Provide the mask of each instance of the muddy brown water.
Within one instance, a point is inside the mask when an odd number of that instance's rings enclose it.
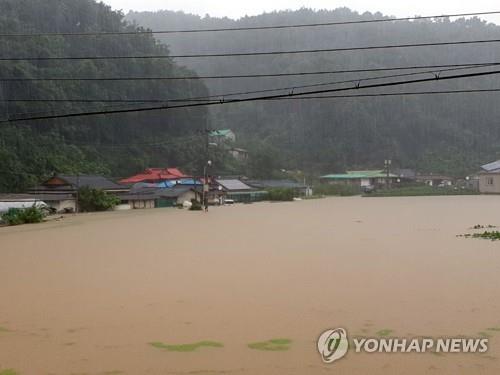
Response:
[[[69,216],[62,221],[0,229],[0,371],[11,367],[22,375],[119,374],[302,374],[500,374],[500,332],[487,328],[500,328],[500,242],[455,237],[475,225],[500,225],[500,196],[459,196],[455,197],[335,198],[288,203],[265,203],[214,208],[208,213],[164,209]],[[343,359],[329,366],[322,363],[315,341],[325,329],[343,327],[352,335],[377,336],[377,332],[388,329],[394,337],[480,335],[481,331],[491,335],[488,354],[358,354],[351,352]],[[149,343],[186,344],[206,340],[221,342],[224,348],[203,347],[193,352],[171,352],[152,347]],[[289,351],[264,351],[248,349],[247,344],[277,338],[292,339]]]

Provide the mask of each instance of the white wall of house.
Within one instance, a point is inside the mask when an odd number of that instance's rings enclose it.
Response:
[[[132,209],[150,209],[155,208],[155,201],[154,199],[152,200],[130,200],[128,203]]]
[[[360,181],[360,186],[363,187],[367,187],[371,185],[371,182],[369,178],[362,178]]]
[[[196,199],[196,195],[195,192],[191,191],[188,191],[184,193],[177,198],[177,204],[183,205],[182,204],[186,201],[191,202],[192,199]]]
[[[488,174],[484,173],[486,174],[480,174],[479,177],[479,191],[482,193],[495,193],[500,194],[500,174]]]

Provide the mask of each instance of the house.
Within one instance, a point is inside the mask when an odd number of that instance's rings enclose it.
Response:
[[[29,195],[34,199],[43,201],[48,204],[51,208],[57,212],[71,212],[76,211],[77,192],[81,188],[85,187],[102,190],[108,193],[118,195],[125,193],[129,190],[127,187],[120,185],[105,177],[96,175],[61,175],[55,175],[37,186],[28,190]]]
[[[77,192],[79,188],[85,187],[102,190],[109,193],[122,193],[128,191],[128,188],[118,184],[105,177],[96,175],[64,175],[55,175],[38,186],[34,188],[29,189],[29,192],[35,194],[45,194],[60,193],[73,194]]]
[[[392,183],[397,183],[399,177],[397,175],[390,173],[389,175],[383,170],[368,170],[364,171],[348,171],[344,174],[332,174],[319,177],[321,182],[329,184],[340,184],[354,186],[362,188],[376,187],[387,184],[387,182]]]
[[[245,149],[232,147],[232,148],[229,149],[229,154],[231,155],[236,159],[240,161],[247,161],[249,157],[249,152],[246,150]]]
[[[176,207],[177,205],[181,205],[186,201],[190,201],[194,199],[199,200],[201,193],[201,189],[185,186],[177,185],[171,188],[145,187],[140,187],[133,189],[128,193],[120,196],[122,204],[128,204],[133,209],[146,209],[157,208]]]
[[[415,182],[417,174],[414,170],[410,169],[400,168],[402,169],[396,169],[392,170],[392,173],[398,176],[399,182],[404,183],[408,183]]]
[[[481,171],[477,174],[479,179],[479,192],[487,194],[500,194],[500,160],[490,163],[481,166]]]
[[[129,185],[139,183],[159,183],[169,181],[173,181],[187,178],[191,178],[177,168],[148,168],[143,172],[125,179],[120,180],[120,184]]]
[[[223,129],[221,130],[216,130],[212,131],[209,133],[209,137],[216,143],[221,144],[219,143],[231,142],[235,142],[236,140],[236,136],[234,132],[232,130],[228,129]]]
[[[417,174],[415,181],[420,183],[424,183],[429,186],[434,187],[443,187],[452,186],[454,183],[454,178],[445,175],[433,174]]]
[[[254,188],[263,190],[270,189],[292,189],[297,197],[312,196],[312,189],[305,184],[290,180],[285,179],[283,180],[245,180],[244,182],[248,185]]]
[[[238,179],[217,179],[216,182],[221,188],[222,191],[226,193],[226,198],[233,200],[236,202],[246,202],[246,203],[258,201],[263,200],[267,193],[267,192],[261,189],[257,189],[250,186],[244,183]]]

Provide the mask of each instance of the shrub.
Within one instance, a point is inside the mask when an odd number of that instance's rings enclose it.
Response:
[[[379,197],[402,196],[430,196],[453,195],[476,195],[480,193],[472,190],[466,189],[461,189],[453,187],[433,187],[425,185],[416,186],[404,187],[382,190],[378,190],[368,195],[372,197]]]
[[[314,187],[314,191],[315,195],[336,196],[352,196],[361,194],[360,188],[356,186],[337,184],[332,185],[328,184],[320,185]]]
[[[78,202],[79,207],[81,212],[86,212],[105,211],[109,210],[113,208],[120,203],[120,199],[113,195],[108,194],[104,191],[99,189],[94,189],[87,187],[83,187],[79,189]]]
[[[267,199],[271,201],[293,201],[293,200],[295,196],[293,189],[281,188],[277,188],[273,189],[268,189]]]
[[[8,225],[17,225],[34,223],[38,223],[42,222],[45,215],[43,209],[33,206],[28,208],[11,208],[5,213],[1,217],[2,221],[3,221]]]
[[[189,210],[194,211],[202,211],[203,209],[202,205],[201,204],[198,200],[194,199],[191,200],[192,205]]]

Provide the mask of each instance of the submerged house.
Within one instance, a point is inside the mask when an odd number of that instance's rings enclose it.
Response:
[[[290,189],[294,191],[295,196],[299,197],[308,196],[312,195],[312,189],[305,184],[290,180],[286,179],[282,180],[281,179],[277,180],[245,180],[244,182],[248,185],[254,188],[262,190],[273,189]]]
[[[367,170],[365,171],[348,171],[344,174],[332,174],[319,177],[321,182],[329,184],[338,184],[354,186],[362,188],[375,187],[388,184],[386,183],[398,183],[399,176],[391,173],[389,175],[383,170]]]
[[[76,211],[77,205],[77,193],[80,188],[87,187],[93,189],[103,190],[108,193],[118,195],[128,192],[128,188],[113,181],[105,177],[96,175],[55,175],[34,188],[29,189],[29,195],[35,199],[43,201],[57,212],[69,212]]]
[[[233,200],[236,202],[241,202],[246,203],[259,201],[265,198],[268,192],[261,189],[255,188],[250,186],[238,179],[217,179],[216,182],[219,187],[220,185],[220,190],[225,193],[226,198]]]
[[[399,168],[401,169],[396,169],[392,170],[393,174],[397,175],[401,183],[412,183],[416,181],[417,174],[415,170],[404,168]]]
[[[201,188],[196,188],[189,186],[176,185],[176,186],[169,188],[147,187],[136,187],[126,194],[120,196],[122,203],[129,205],[131,209],[145,209],[160,208],[175,207],[182,204],[187,201],[190,202],[194,199],[198,201],[201,194]]]
[[[481,171],[477,175],[479,179],[479,192],[487,194],[500,194],[500,160],[481,166]]]

